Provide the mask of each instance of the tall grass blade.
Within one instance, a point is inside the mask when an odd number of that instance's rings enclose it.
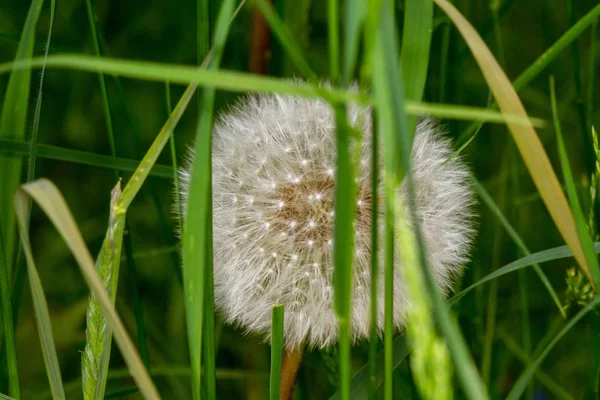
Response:
[[[93,260],[69,209],[58,189],[49,181],[44,178],[22,186],[15,195],[15,206],[22,242],[26,256],[30,281],[36,307],[36,313],[46,361],[50,365],[47,369],[48,373],[52,375],[51,379],[55,398],[64,398],[64,392],[57,365],[53,340],[51,340],[51,332],[47,306],[35,264],[29,240],[29,232],[26,222],[29,218],[30,209],[29,204],[29,196],[40,206],[58,230],[78,262],[86,282],[93,294],[97,298],[102,311],[114,333],[118,345],[133,378],[146,399],[160,399],[158,393],[148,374],[111,301],[110,296],[104,287],[102,281],[95,268]],[[49,361],[54,353],[54,362]],[[56,362],[56,369],[50,366]]]
[[[328,41],[329,53],[330,75],[333,82],[337,83],[340,76],[340,43],[339,32],[340,28],[339,13],[339,4],[338,0],[328,0]]]
[[[574,219],[547,155],[536,133],[532,127],[523,127],[509,123],[508,127],[541,196],[559,231],[568,245],[574,250],[575,258],[586,273],[591,278],[590,268],[587,264],[581,242],[578,236]],[[486,45],[472,26],[455,7],[446,0],[435,0],[436,4],[449,16],[464,38],[480,67],[492,92],[502,111],[523,116],[527,115],[525,110],[512,85]]]
[[[2,324],[3,340],[2,342],[5,349],[8,377],[8,394],[13,397],[20,398],[20,391],[16,352],[15,335],[11,306],[11,299],[10,280],[8,268],[1,224],[0,225],[0,305],[2,312],[2,318],[0,318]],[[0,357],[0,362],[3,360]]]
[[[26,68],[12,71],[5,94],[0,121],[0,139],[26,140],[27,113],[29,108],[29,96],[31,80],[31,71]],[[5,254],[10,276],[13,263],[13,255],[15,247],[15,216],[12,204],[12,197],[21,180],[23,161],[21,157],[8,156],[0,156],[0,181],[3,185],[3,189],[0,193],[0,218],[3,222],[2,226],[5,245]],[[24,60],[32,57],[34,46],[36,25],[43,5],[43,0],[33,0],[29,9],[14,60]]]
[[[340,371],[340,390],[342,399],[350,399],[351,365],[351,348],[350,325],[352,290],[352,273],[354,249],[354,227],[356,196],[355,170],[350,153],[350,139],[353,134],[352,128],[348,125],[347,115],[344,106],[334,105],[336,128],[336,145],[337,163],[335,193],[334,260],[333,282],[334,288],[334,309],[338,318],[340,334],[339,339]]]
[[[368,2],[360,0],[347,0],[345,3],[345,13],[343,29],[344,29],[343,44],[342,83],[344,86],[348,85],[355,72],[358,56],[358,52],[360,44],[361,33],[367,13],[367,6]]]
[[[573,326],[600,303],[600,296],[597,296],[584,307],[555,335],[551,341],[540,353],[527,368],[519,378],[506,399],[509,400],[517,400],[521,397],[533,375],[548,354],[556,344],[559,341],[570,331]]]
[[[430,47],[433,29],[432,27],[433,15],[433,0],[407,0],[405,4],[403,33],[402,36],[402,46],[400,54],[400,62],[403,73],[403,82],[405,82],[405,97],[407,100],[418,101],[422,100],[428,71]],[[416,117],[410,115],[407,119],[408,127],[408,132],[414,132],[416,125]]]
[[[284,305],[282,304],[273,307],[272,315],[271,342],[271,357],[270,380],[270,400],[280,400],[280,384],[282,364],[283,350],[284,340],[283,342],[284,330]]]
[[[187,211],[183,229],[183,263],[184,289],[189,347],[192,370],[192,390],[194,399],[199,399],[201,395],[201,362],[204,307],[213,307],[213,304],[205,304],[205,295],[206,285],[213,285],[212,279],[209,283],[206,278],[211,277],[212,265],[212,209],[211,154],[211,135],[214,105],[215,88],[211,86],[205,89],[202,94],[202,107],[197,129],[194,149],[195,153],[191,174],[188,196]],[[213,42],[213,58],[208,68],[213,71],[218,68],[229,31],[230,22],[234,9],[234,1],[226,0],[222,5],[217,18]],[[214,365],[205,367],[214,368]]]
[[[378,98],[377,107],[380,117],[386,160],[391,156],[393,162],[386,161],[386,179],[393,179],[390,185],[386,183],[386,203],[392,203],[394,191],[406,172],[410,197],[414,197],[412,178],[410,173],[411,132],[407,132],[407,123],[403,112],[404,106],[403,83],[401,79],[402,73],[397,61],[395,41],[389,39],[394,37],[394,23],[390,14],[386,8],[381,15],[378,45],[373,60],[373,77],[375,93]],[[446,342],[467,397],[471,399],[484,399],[488,397],[456,322],[452,320],[427,267],[426,256],[422,251],[417,250],[419,257],[419,262],[426,287],[429,293],[433,311]],[[413,221],[418,247],[424,249],[418,225],[418,220],[414,215],[414,206],[411,210],[411,223]],[[390,384],[383,394],[390,399],[392,395]],[[388,359],[386,368],[391,370],[391,350]],[[390,318],[389,311],[386,309],[386,318]],[[390,266],[386,265],[386,269],[394,268]]]
[[[552,75],[550,78],[550,89],[551,105],[554,123],[555,131],[557,138],[558,151],[567,188],[567,192],[571,206],[580,240],[582,244],[586,260],[590,270],[593,281],[596,287],[600,287],[600,269],[597,257],[593,250],[593,243],[576,190],[565,146],[557,109],[554,79]]]

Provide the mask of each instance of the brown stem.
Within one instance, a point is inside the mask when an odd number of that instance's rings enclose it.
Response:
[[[268,62],[270,42],[270,30],[268,25],[261,12],[255,7],[253,14],[251,49],[249,71],[255,74],[267,74],[268,70]],[[272,3],[272,0],[268,0],[268,3]]]
[[[297,348],[293,349],[286,349],[283,356],[281,377],[280,390],[280,400],[290,400],[292,397],[298,371],[299,370],[303,354],[302,348]]]

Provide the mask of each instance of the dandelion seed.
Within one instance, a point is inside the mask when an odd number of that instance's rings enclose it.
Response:
[[[241,326],[247,331],[270,337],[272,305],[285,303],[284,339],[287,348],[329,346],[338,339],[338,322],[332,306],[333,244],[336,147],[335,120],[330,106],[324,101],[277,95],[258,95],[245,98],[230,112],[221,116],[213,128],[213,164],[214,282],[215,303],[226,321]],[[472,239],[472,195],[465,166],[459,157],[450,159],[452,152],[449,142],[440,135],[438,127],[431,118],[419,121],[415,134],[411,161],[416,188],[415,211],[419,218],[432,275],[443,292],[450,291],[454,278],[462,272]],[[356,231],[351,327],[353,340],[368,338],[370,319],[370,288],[371,220],[371,118],[369,109],[351,105],[348,110],[349,121],[364,121],[364,126],[355,126],[363,132],[361,158],[357,174]],[[401,258],[396,253],[394,287],[394,324],[397,330],[404,326],[407,303]],[[379,268],[378,326],[383,332],[383,268]],[[185,211],[189,178],[189,167],[181,172],[181,197]],[[384,228],[380,230],[380,261],[384,259]],[[378,198],[385,198],[381,163]],[[383,227],[383,207],[379,207],[378,227]],[[262,165],[260,175],[253,175],[257,161]],[[401,198],[405,198],[405,185],[398,189]],[[264,279],[272,272],[278,279]],[[232,196],[246,201],[231,201]],[[247,290],[259,286],[259,291]]]

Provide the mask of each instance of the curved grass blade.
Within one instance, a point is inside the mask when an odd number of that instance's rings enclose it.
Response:
[[[560,246],[557,247],[534,253],[512,262],[496,270],[463,290],[448,300],[448,304],[454,304],[461,298],[474,288],[496,278],[529,266],[549,261],[571,257],[573,256],[572,250],[567,246]],[[593,243],[593,248],[595,253],[600,253],[600,242]]]
[[[583,308],[562,328],[558,334],[556,334],[552,340],[522,374],[507,397],[507,400],[518,400],[522,395],[525,390],[527,385],[542,362],[558,341],[564,337],[575,324],[600,303],[600,296],[597,296]]]
[[[512,84],[515,90],[518,91],[530,83],[564,50],[584,32],[587,27],[595,21],[600,15],[600,4],[591,10],[569,29],[549,48],[541,55],[522,73],[517,78]],[[482,122],[472,122],[459,137],[459,142],[463,142],[465,137],[471,137],[473,133],[482,125]],[[495,102],[492,108],[496,107]]]
[[[554,123],[555,131],[557,138],[558,151],[571,207],[575,220],[580,240],[582,244],[586,260],[590,270],[595,286],[600,288],[600,269],[596,255],[593,250],[593,243],[577,194],[565,146],[557,110],[554,77],[550,76],[550,87],[551,105]]]
[[[26,222],[29,218],[30,209],[29,202],[29,196],[40,206],[55,226],[76,258],[86,282],[91,291],[98,300],[101,309],[114,333],[118,345],[135,381],[146,399],[160,399],[158,393],[148,374],[111,301],[110,296],[104,287],[102,281],[95,268],[93,260],[69,209],[58,189],[49,181],[44,178],[22,186],[15,195],[15,207],[20,229],[21,240],[25,251],[32,290],[35,294],[34,301],[38,303],[37,310],[40,335],[45,335],[42,341],[44,346],[48,345],[50,348],[45,349],[44,354],[51,354],[54,349],[53,341],[48,340],[49,319],[47,306],[35,264],[29,240],[28,228]],[[56,391],[55,398],[64,398],[64,392],[59,374],[50,380],[56,380]],[[48,322],[42,321],[44,317]],[[61,372],[51,371],[56,374]]]
[[[272,315],[271,354],[270,383],[270,400],[280,400],[280,384],[282,364],[283,350],[284,315],[284,305],[282,304],[273,307]]]
[[[0,117],[0,139],[9,139],[24,140],[26,136],[27,113],[29,108],[29,98],[31,79],[31,72],[29,68],[12,70],[3,102],[2,113]],[[0,218],[3,222],[2,226],[5,245],[6,259],[10,276],[13,263],[13,255],[15,247],[15,216],[12,204],[12,197],[21,180],[23,161],[21,157],[3,156],[0,160],[0,181],[3,185],[3,189],[0,193]],[[43,0],[33,0],[29,8],[15,57],[15,60],[23,60],[31,58],[34,46],[36,25],[43,5]],[[44,58],[40,58],[40,66],[44,65]]]
[[[27,269],[36,320],[38,325],[38,332],[42,349],[46,370],[52,394],[54,399],[65,399],[65,396],[59,364],[56,351],[48,307],[39,276],[33,258],[31,246],[29,240],[29,214],[30,202],[19,189],[15,195],[15,205],[16,215],[22,242],[27,262]]]
[[[536,186],[546,206],[565,242],[573,249],[576,259],[591,280],[591,275],[577,231],[575,221],[547,155],[534,129],[530,126],[518,126],[508,122],[509,129]],[[449,16],[466,41],[481,69],[488,84],[502,111],[512,114],[527,116],[526,112],[512,85],[486,45],[472,26],[456,8],[446,0],[435,0],[436,4]]]

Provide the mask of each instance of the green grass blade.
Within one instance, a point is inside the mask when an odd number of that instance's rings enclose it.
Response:
[[[340,331],[339,342],[340,368],[340,390],[342,399],[350,399],[351,361],[350,313],[352,294],[352,271],[354,250],[354,225],[356,197],[355,175],[350,153],[350,138],[353,132],[348,124],[346,112],[343,106],[338,105],[334,107],[336,126],[336,145],[337,163],[335,193],[334,260],[333,282],[334,286],[334,309],[338,318]]]
[[[366,15],[368,2],[360,0],[347,0],[345,4],[345,9],[343,47],[342,82],[344,86],[348,85],[354,74],[356,68],[358,52],[360,43],[361,32]]]
[[[194,149],[195,155],[192,167],[188,198],[188,204],[193,204],[193,207],[186,207],[187,213],[184,223],[183,236],[183,259],[184,291],[189,345],[192,371],[192,390],[194,399],[199,399],[201,394],[200,382],[204,307],[213,307],[212,303],[204,305],[206,285],[213,285],[206,278],[211,276],[212,264],[212,210],[211,165],[211,135],[213,116],[215,87],[205,88],[202,94],[203,104],[199,118]],[[229,30],[230,21],[234,10],[234,4],[233,0],[227,0],[222,5],[217,18],[213,43],[214,53],[209,69],[214,70],[218,68]]]
[[[332,81],[337,83],[340,76],[340,52],[339,48],[340,44],[339,33],[339,4],[338,0],[328,0],[328,40],[329,54],[330,74]]]
[[[550,78],[550,86],[551,104],[556,135],[557,139],[558,151],[567,188],[567,192],[580,239],[593,281],[595,286],[600,288],[600,268],[597,257],[593,250],[593,243],[577,194],[565,146],[557,110],[554,80],[552,75]]]
[[[27,175],[27,182],[32,182],[35,178],[35,173],[37,158],[37,148],[39,133],[39,127],[41,112],[43,87],[45,72],[45,66],[43,66],[40,75],[40,80],[38,88],[32,131],[30,143],[31,143],[31,150],[29,160]],[[47,59],[50,46],[51,38],[54,22],[56,4],[56,0],[51,0],[50,11],[50,20],[48,33],[45,45],[44,56]]]
[[[270,400],[280,400],[280,384],[283,352],[284,322],[284,305],[282,304],[273,307],[272,315],[271,342],[271,357],[270,380]]]
[[[374,93],[377,104],[377,120],[384,151],[385,183],[385,242],[384,285],[385,289],[384,300],[384,399],[391,400],[393,393],[393,384],[392,380],[393,366],[393,284],[394,252],[394,223],[395,179],[401,180],[403,172],[402,164],[398,163],[398,157],[397,152],[401,145],[397,141],[401,139],[396,133],[394,129],[400,126],[399,116],[394,111],[402,109],[402,103],[394,103],[402,100],[401,85],[398,73],[399,69],[397,44],[395,40],[393,22],[384,17],[389,13],[389,3],[385,2],[381,9],[376,43],[372,57],[372,68]]]
[[[378,110],[381,115],[381,122],[387,124],[382,127],[385,149],[396,147],[401,152],[394,161],[398,163],[391,169],[386,162],[386,172],[395,179],[394,185],[386,189],[386,199],[393,196],[394,189],[401,181],[404,172],[409,171],[412,133],[406,131],[408,126],[403,112],[404,106],[403,84],[401,79],[402,73],[399,65],[395,67],[397,50],[394,41],[389,39],[394,37],[394,25],[390,12],[382,12],[381,17],[377,54],[374,58],[374,86],[376,90],[389,97],[382,97],[378,104]],[[452,320],[427,267],[424,253],[420,251],[420,265],[425,282],[433,307],[434,314],[445,339],[467,397],[473,399],[484,399],[488,397],[484,386],[478,374],[456,322]],[[419,248],[424,248],[416,217],[411,215]],[[412,177],[407,173],[409,194],[414,197],[412,181]],[[392,393],[390,386],[384,395],[391,397]],[[390,156],[386,152],[386,158]],[[415,211],[412,207],[411,213]]]
[[[3,400],[16,400],[18,399],[1,393],[0,394],[0,399]]]
[[[110,169],[116,169],[122,172],[134,172],[141,161],[122,158],[114,158],[109,156],[65,148],[44,144],[37,144],[37,157],[40,158],[56,160]],[[25,155],[29,154],[29,143],[18,141],[0,140],[0,154],[6,154]],[[172,179],[173,172],[173,168],[168,166],[155,164],[149,172],[149,176],[157,177],[165,179]]]
[[[454,304],[467,293],[476,287],[499,277],[532,265],[555,260],[571,257],[573,257],[573,253],[566,245],[557,247],[530,254],[520,259],[514,261],[498,269],[464,289],[447,301],[452,304]],[[594,253],[600,253],[600,242],[599,242],[593,244]]]
[[[3,103],[2,112],[0,116],[0,139],[26,140],[27,114],[29,107],[29,96],[31,80],[31,72],[28,68],[12,71],[9,79]],[[3,189],[0,193],[0,218],[3,222],[2,226],[5,245],[6,259],[10,273],[13,263],[13,255],[16,243],[15,230],[15,216],[12,204],[12,197],[21,180],[23,161],[21,157],[3,156],[0,159],[0,181],[3,185]],[[43,5],[43,0],[36,0],[31,2],[14,60],[19,60],[31,58],[34,46],[36,25]]]
[[[400,62],[403,74],[403,82],[405,82],[405,99],[415,101],[422,101],[428,69],[430,48],[433,29],[432,30],[433,12],[433,0],[407,0],[405,4],[404,22],[402,40],[402,46],[400,56]],[[416,126],[416,117],[412,116],[407,118],[408,128],[408,132],[413,132]]]
[[[586,115],[588,119],[588,122],[586,126],[587,130],[592,129],[593,124],[592,121],[594,109],[594,99],[596,76],[596,53],[597,37],[599,18],[595,18],[592,23],[590,37],[590,45],[588,53],[589,60],[588,69],[588,77],[586,99]]]
[[[1,321],[3,329],[3,343],[7,362],[8,382],[8,394],[15,398],[20,398],[20,394],[19,377],[18,373],[14,329],[11,306],[11,299],[10,282],[8,267],[6,260],[6,253],[0,223],[0,305],[2,312],[2,316]],[[0,357],[0,362],[3,360]]]
[[[600,304],[600,296],[596,296],[595,298],[577,313],[560,331],[532,362],[519,378],[511,391],[507,397],[507,400],[516,400],[520,398],[525,390],[529,382],[537,369],[548,354],[556,344],[561,339],[569,332],[572,327],[590,311]]]

